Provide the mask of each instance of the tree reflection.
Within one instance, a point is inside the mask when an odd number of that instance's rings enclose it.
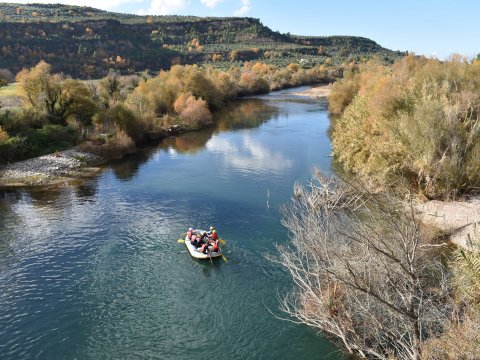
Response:
[[[184,154],[194,154],[200,150],[204,149],[207,143],[215,133],[242,129],[255,128],[272,119],[278,117],[279,113],[279,109],[260,99],[243,99],[227,105],[226,107],[214,114],[215,125],[200,131],[191,132],[175,137],[168,138],[163,141],[160,147],[166,150],[172,148],[178,152]]]
[[[136,153],[110,163],[109,167],[113,170],[113,172],[117,179],[121,180],[126,181],[133,179],[137,174],[141,166],[142,165],[149,161],[150,158],[157,152],[157,148],[145,148],[140,150]]]

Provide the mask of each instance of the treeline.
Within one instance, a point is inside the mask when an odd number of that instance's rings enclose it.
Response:
[[[342,80],[334,84],[330,98],[330,111],[338,117],[334,120],[332,140],[335,157],[346,169],[355,173],[375,184],[388,186],[402,179],[407,188],[413,188],[427,198],[453,198],[478,191],[480,183],[480,62],[476,60],[472,62],[456,55],[446,61],[413,56],[408,56],[389,66],[372,61],[362,65],[351,67]]]
[[[104,78],[98,81],[84,81],[72,79],[60,74],[52,73],[51,66],[43,61],[32,68],[23,70],[16,75],[22,107],[18,109],[6,109],[0,113],[0,162],[14,161],[67,148],[81,143],[85,149],[110,157],[133,151],[136,144],[159,138],[173,130],[183,129],[188,130],[197,129],[212,123],[212,112],[222,108],[224,104],[238,96],[264,93],[277,89],[311,83],[327,82],[332,80],[332,74],[321,65],[307,70],[293,63],[284,69],[261,63],[245,63],[242,68],[235,68],[225,71],[193,65],[176,65],[169,71],[161,71],[157,77],[150,78],[146,73],[141,76],[121,76],[113,70]]]
[[[18,72],[24,67],[32,67],[42,59],[51,64],[54,72],[63,72],[73,77],[86,79],[104,77],[112,67],[123,74],[132,74],[148,69],[155,71],[162,69],[166,70],[175,64],[209,64],[218,68],[226,69],[232,66],[240,66],[245,61],[255,60],[274,65],[284,67],[293,62],[309,67],[321,64],[333,66],[378,55],[388,63],[406,54],[385,49],[370,39],[348,36],[318,37],[298,37],[273,31],[254,18],[212,18],[169,16],[142,16],[107,12],[92,8],[54,4],[10,4],[0,3],[0,68],[7,68],[13,72]]]

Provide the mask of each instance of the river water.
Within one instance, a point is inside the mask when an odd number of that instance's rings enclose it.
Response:
[[[237,102],[218,115],[217,126],[202,131],[168,139],[158,146],[109,165],[95,178],[70,186],[45,190],[0,191],[0,359],[132,359],[141,358],[176,359],[335,359],[341,357],[334,347],[307,327],[278,319],[278,298],[292,287],[286,271],[265,259],[265,254],[275,254],[274,244],[288,242],[288,234],[281,224],[279,208],[289,200],[294,182],[306,182],[315,167],[327,175],[331,172],[330,143],[328,135],[329,121],[325,101],[299,98],[287,90]],[[205,228],[213,224],[227,244],[223,249],[228,261],[200,262],[192,259],[183,244],[176,242],[188,227]]]

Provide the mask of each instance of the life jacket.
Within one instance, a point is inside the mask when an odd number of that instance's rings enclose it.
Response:
[[[219,243],[218,239],[217,239],[214,244],[212,250],[214,252],[218,252],[219,248]]]
[[[218,234],[216,233],[212,233],[212,237],[211,235],[212,240],[217,240],[218,238]]]

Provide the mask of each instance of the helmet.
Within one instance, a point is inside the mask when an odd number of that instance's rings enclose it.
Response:
[[[193,228],[191,227],[190,226],[189,231],[193,231]]]
[[[210,230],[214,230],[214,227],[212,226],[210,226]]]
[[[211,231],[214,233],[216,233],[216,230]]]

